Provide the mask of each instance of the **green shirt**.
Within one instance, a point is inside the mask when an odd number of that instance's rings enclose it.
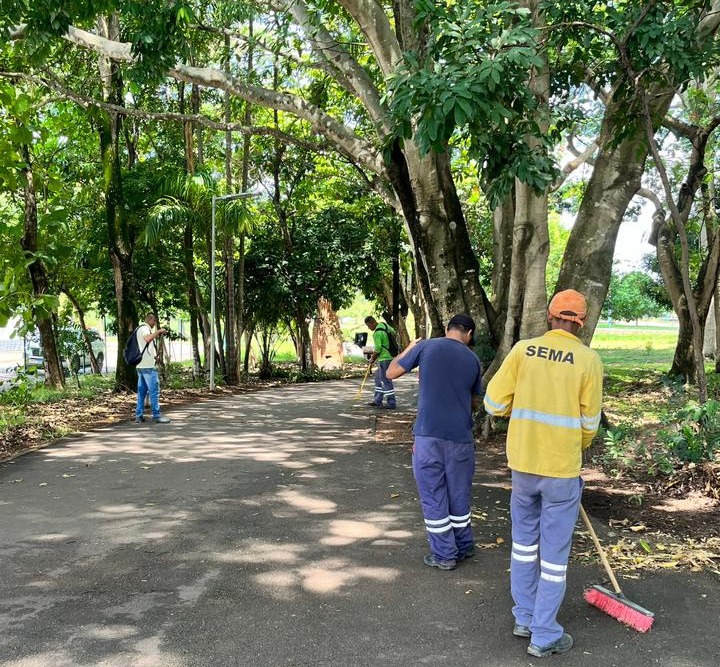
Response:
[[[373,334],[373,339],[378,362],[379,361],[393,360],[393,355],[388,351],[389,341],[387,331],[391,331],[395,335],[395,330],[387,323],[384,322],[377,325]]]

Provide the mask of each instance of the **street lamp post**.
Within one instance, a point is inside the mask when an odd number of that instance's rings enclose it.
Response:
[[[211,320],[210,333],[210,362],[209,389],[214,392],[215,386],[215,314],[216,310],[215,297],[215,265],[216,243],[216,203],[229,201],[254,196],[256,194],[249,192],[238,193],[212,197],[211,232],[211,308],[210,316]]]

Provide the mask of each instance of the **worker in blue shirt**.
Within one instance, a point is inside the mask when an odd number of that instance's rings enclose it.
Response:
[[[453,570],[457,563],[473,555],[475,549],[471,523],[471,489],[475,466],[475,450],[472,413],[480,406],[482,369],[479,359],[471,349],[476,325],[469,315],[459,314],[452,317],[448,323],[445,337],[414,341],[390,363],[386,374],[391,380],[419,366],[418,414],[414,427],[413,466],[431,552],[423,558],[426,565],[444,570]]]

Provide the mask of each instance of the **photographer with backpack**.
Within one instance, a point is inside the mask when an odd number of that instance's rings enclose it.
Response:
[[[136,365],[138,378],[135,423],[141,423],[145,421],[144,412],[145,397],[149,394],[152,413],[152,422],[157,423],[170,423],[170,418],[161,416],[159,401],[159,377],[155,365],[157,353],[157,343],[156,339],[166,333],[166,329],[156,329],[158,319],[154,313],[148,313],[144,322],[135,331],[128,344],[131,351],[126,350],[125,355],[126,361],[131,365]]]
[[[395,330],[385,322],[378,323],[374,317],[370,316],[365,318],[365,323],[373,333],[374,351],[370,358],[370,368],[377,360],[377,366],[375,374],[375,391],[373,400],[367,406],[378,408],[383,408],[383,399],[385,399],[385,408],[390,409],[396,409],[396,399],[393,381],[386,376],[387,367],[398,352],[398,348]]]

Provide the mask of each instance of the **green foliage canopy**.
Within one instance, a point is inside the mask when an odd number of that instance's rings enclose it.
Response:
[[[664,308],[658,303],[654,296],[655,284],[650,276],[640,271],[634,271],[622,276],[613,274],[608,295],[603,307],[603,315],[608,318],[624,321],[632,321],[646,316],[651,317],[659,316],[664,312]]]

